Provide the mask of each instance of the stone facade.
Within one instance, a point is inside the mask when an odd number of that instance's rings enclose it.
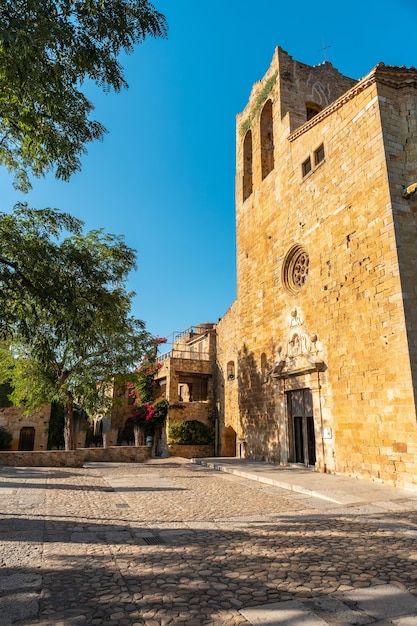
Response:
[[[171,406],[168,411],[166,426],[162,434],[162,440],[159,446],[163,455],[169,455],[167,434],[170,423],[196,420],[208,426],[213,426],[215,410],[214,395],[214,389],[216,354],[216,338],[215,325],[211,323],[202,323],[175,335],[172,350],[160,356],[161,366],[155,378],[156,384],[155,397],[164,396],[169,402]]]
[[[0,408],[0,425],[6,428],[12,435],[11,450],[47,450],[48,438],[49,421],[51,410],[50,404],[44,406],[41,410],[26,416],[23,408],[13,406],[3,407]]]
[[[172,350],[159,357],[162,365],[155,378],[157,385],[155,396],[165,396],[171,405],[177,405],[182,408],[170,408],[168,415],[168,421],[176,421],[197,420],[207,425],[209,424],[214,408],[213,371],[216,353],[215,348],[215,336],[214,323],[205,323],[188,329],[178,334],[174,339]]]
[[[415,400],[417,365],[417,249],[415,243],[417,224],[417,194],[404,195],[403,188],[417,181],[417,70],[378,65],[360,82],[341,75],[329,62],[313,68],[294,60],[278,47],[266,76],[254,86],[247,107],[237,118],[236,224],[237,228],[237,300],[217,325],[217,362],[215,394],[220,428],[220,454],[227,444],[225,436],[230,429],[236,433],[236,454],[281,463],[300,462],[320,470],[363,477],[415,490],[417,483],[417,437]]]

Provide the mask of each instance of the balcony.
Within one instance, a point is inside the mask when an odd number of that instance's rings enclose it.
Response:
[[[191,360],[200,361],[210,361],[210,352],[204,352],[173,348],[173,349],[157,357],[158,362],[162,363],[171,358],[175,358]]]

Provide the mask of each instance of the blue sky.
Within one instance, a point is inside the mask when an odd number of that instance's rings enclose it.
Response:
[[[235,115],[245,107],[253,83],[262,78],[269,66],[275,47],[279,45],[297,60],[312,65],[323,63],[324,55],[342,74],[360,79],[381,61],[388,65],[417,66],[416,26],[417,12],[415,0],[328,2],[261,0],[252,3],[247,0],[155,0],[154,4],[168,19],[169,31],[168,40],[150,40],[141,45],[133,55],[122,59],[130,89],[120,94],[104,94],[94,88],[88,88],[88,95],[96,107],[94,115],[109,131],[102,142],[91,144],[83,161],[83,169],[67,183],[56,181],[53,176],[33,181],[33,190],[25,195],[13,190],[11,177],[0,169],[0,211],[10,211],[15,203],[21,200],[36,208],[57,207],[82,219],[87,230],[99,228],[125,236],[126,243],[138,251],[138,270],[130,276],[129,287],[136,292],[132,313],[145,321],[149,331],[158,336],[172,337],[172,333],[202,322],[216,321],[224,314],[235,298],[235,228],[234,205],[235,163]]]

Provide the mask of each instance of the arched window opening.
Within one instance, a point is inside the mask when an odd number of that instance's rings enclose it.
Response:
[[[260,120],[261,142],[261,153],[262,175],[263,180],[274,168],[274,146],[273,129],[272,106],[272,101],[268,100],[264,106],[262,111]]]
[[[261,376],[262,382],[266,382],[268,374],[268,365],[267,356],[264,352],[261,355]]]
[[[227,379],[230,380],[234,380],[235,378],[235,365],[234,361],[229,361],[227,365]]]
[[[252,191],[253,184],[252,179],[252,133],[250,129],[245,136],[243,147],[243,202],[251,195]]]
[[[311,102],[307,102],[306,105],[306,118],[308,122],[310,120],[322,110],[321,106],[315,103]]]

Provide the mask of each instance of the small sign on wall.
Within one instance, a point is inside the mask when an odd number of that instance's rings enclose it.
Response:
[[[325,439],[332,439],[332,429],[329,427],[323,427],[322,430],[322,438]]]

